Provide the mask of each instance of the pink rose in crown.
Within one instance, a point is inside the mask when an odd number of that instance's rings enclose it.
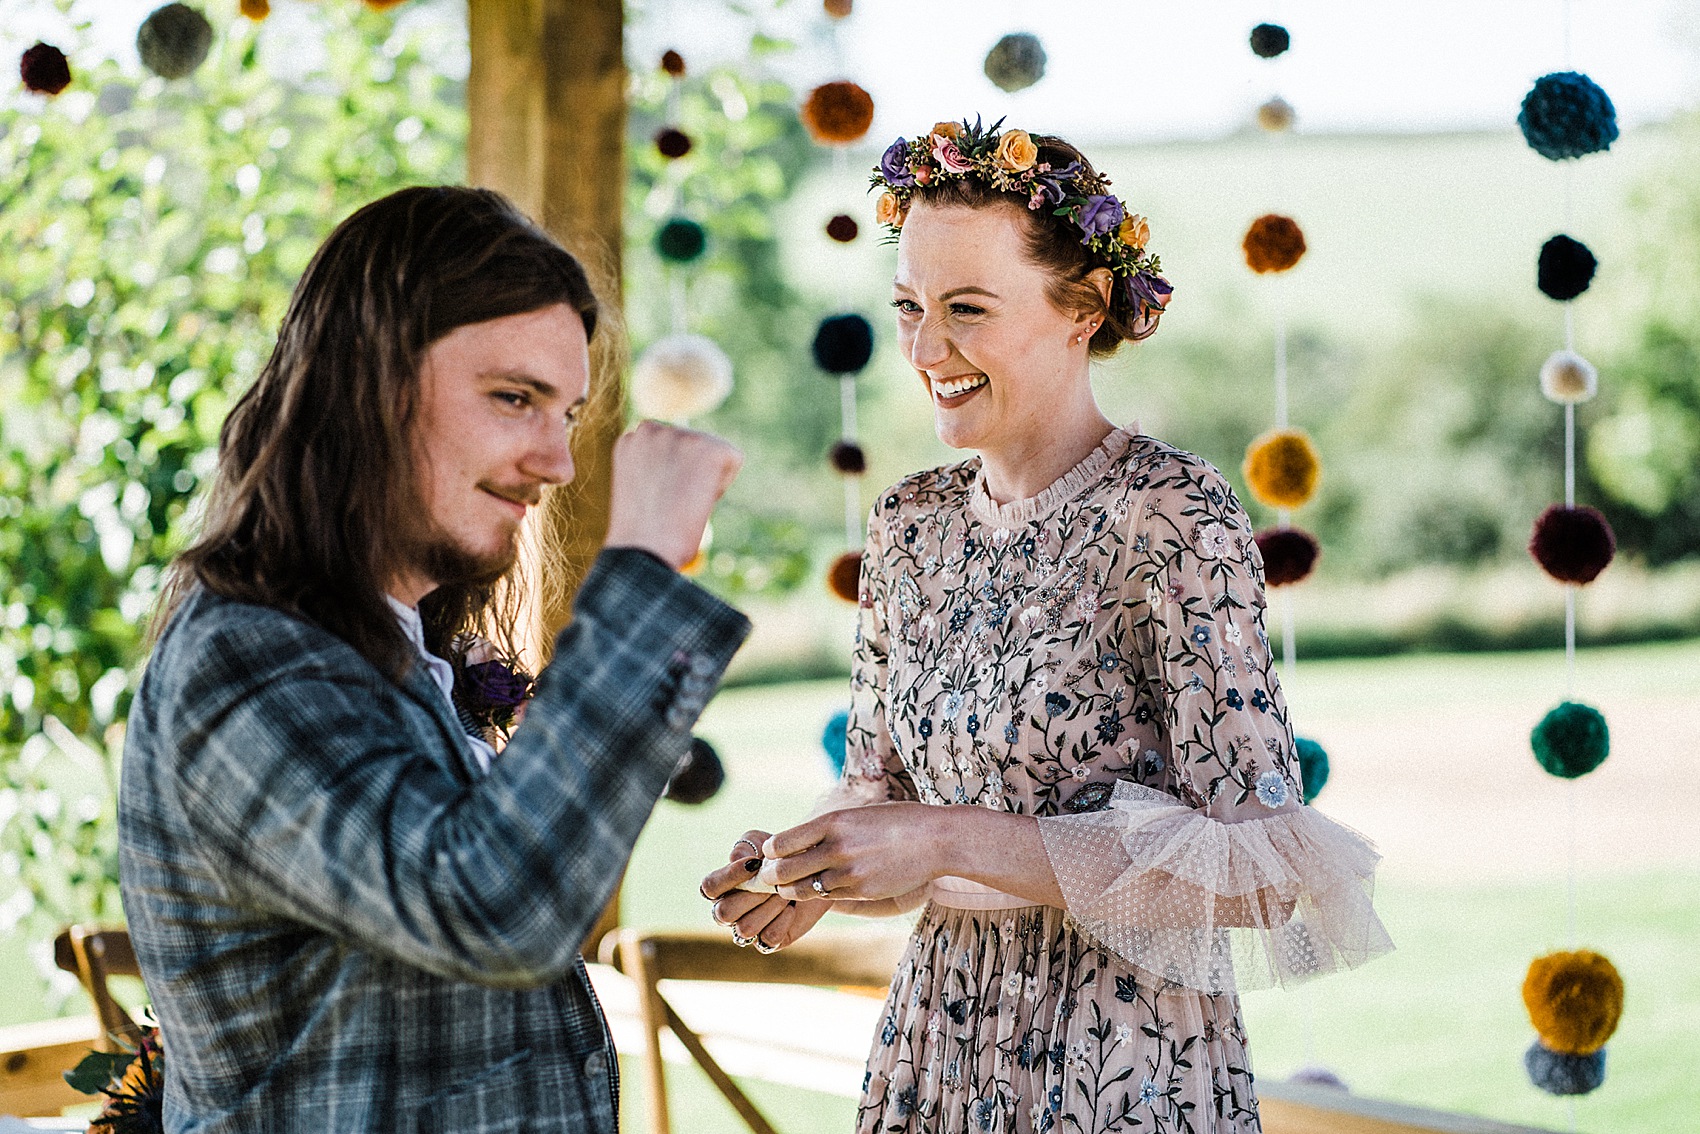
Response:
[[[946,172],[957,174],[968,172],[972,167],[961,152],[955,141],[949,138],[933,135],[933,154]]]

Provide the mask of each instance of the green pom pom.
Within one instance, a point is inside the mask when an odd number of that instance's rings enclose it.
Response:
[[[1604,761],[1609,753],[1609,732],[1604,716],[1591,706],[1565,701],[1549,712],[1532,731],[1531,742],[1537,761],[1550,774],[1569,779],[1577,778],[1592,771]]]
[[[1307,805],[1317,796],[1328,781],[1330,770],[1329,757],[1321,745],[1311,739],[1295,738],[1295,744],[1300,767],[1300,774],[1304,789],[1303,800]]]
[[[689,263],[701,257],[706,249],[706,233],[701,225],[689,219],[676,217],[669,220],[658,230],[655,239],[656,252],[665,260],[676,263]]]
[[[153,72],[168,80],[182,79],[195,71],[207,58],[214,36],[212,25],[201,12],[182,3],[170,3],[156,10],[148,16],[138,31],[137,48],[143,64]]]

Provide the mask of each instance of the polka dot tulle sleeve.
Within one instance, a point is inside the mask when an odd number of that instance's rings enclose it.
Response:
[[[1045,846],[1074,923],[1125,960],[1176,985],[1213,994],[1298,981],[1355,966],[1393,947],[1372,906],[1373,873],[1379,856],[1363,837],[1304,805],[1290,722],[1263,625],[1262,567],[1247,518],[1219,472],[1193,457],[1167,463],[1131,507],[1120,584],[1121,630],[1153,719],[1154,743],[1143,759],[1163,775],[1117,779],[1103,808],[1040,818]]]

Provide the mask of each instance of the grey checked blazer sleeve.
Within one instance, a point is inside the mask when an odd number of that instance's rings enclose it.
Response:
[[[744,617],[640,551],[605,551],[586,581],[522,724],[485,779],[460,776],[454,763],[421,751],[418,730],[405,728],[382,707],[399,692],[343,642],[306,623],[274,612],[263,618],[217,616],[256,609],[232,604],[166,637],[151,666],[170,668],[173,689],[153,704],[150,725],[171,739],[180,759],[172,771],[182,813],[233,895],[374,952],[447,978],[503,987],[531,987],[559,980],[573,967],[578,946],[616,886],[637,835],[689,742],[689,729],[749,627]]]

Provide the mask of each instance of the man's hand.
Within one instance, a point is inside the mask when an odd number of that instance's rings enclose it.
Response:
[[[697,554],[711,512],[742,466],[742,454],[732,445],[712,435],[645,420],[617,440],[613,452],[611,514],[606,547],[633,547],[651,552],[677,570]]]
[[[701,882],[700,891],[711,903],[711,917],[719,924],[730,927],[736,935],[751,940],[765,953],[791,945],[810,930],[836,903],[823,900],[792,900],[770,893],[753,892],[737,888],[750,879],[762,860],[744,852],[743,848],[758,846],[770,836],[767,831],[751,830],[732,850],[729,865],[711,873]]]

